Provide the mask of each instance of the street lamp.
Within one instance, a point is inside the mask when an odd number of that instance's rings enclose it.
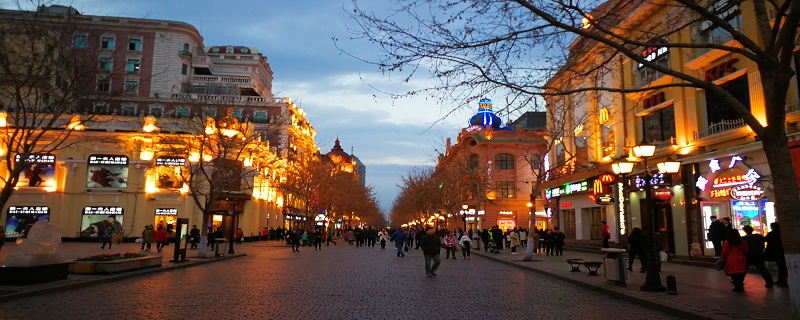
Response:
[[[462,207],[461,216],[462,214],[462,220],[464,223],[464,227],[463,232],[467,232],[467,222],[466,218],[468,214],[468,210],[469,206],[467,204],[463,204]]]

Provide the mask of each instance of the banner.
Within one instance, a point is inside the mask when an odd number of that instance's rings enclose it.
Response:
[[[5,227],[5,235],[10,238],[25,237],[33,224],[41,220],[49,220],[50,211],[48,206],[10,206],[8,209]]]
[[[87,165],[87,177],[86,188],[101,188],[124,189],[127,187],[128,173],[128,158],[124,156],[114,155],[93,155],[89,157]]]
[[[85,238],[92,237],[98,237],[109,227],[113,228],[115,234],[123,232],[122,226],[124,209],[121,207],[109,207],[105,206],[101,207],[93,207],[85,207],[81,219],[81,232],[80,236]]]
[[[17,185],[19,187],[37,187],[54,188],[56,187],[55,178],[55,156],[50,154],[31,154],[28,158],[22,162],[18,154],[15,158],[15,162],[20,165],[24,166],[19,178]]]

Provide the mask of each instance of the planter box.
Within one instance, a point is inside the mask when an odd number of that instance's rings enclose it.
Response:
[[[69,271],[73,273],[89,274],[96,273],[103,273],[108,274],[152,267],[161,267],[163,259],[161,256],[148,256],[138,258],[110,261],[74,261],[69,264]]]
[[[69,263],[58,263],[24,267],[0,267],[0,285],[20,286],[36,284],[61,280],[66,280],[68,275]]]

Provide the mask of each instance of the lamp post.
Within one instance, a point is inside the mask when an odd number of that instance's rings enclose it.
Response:
[[[535,225],[535,216],[533,213],[533,205],[535,205],[531,202],[528,202],[526,205],[528,209],[529,213],[529,220],[533,221],[533,225]],[[531,226],[530,222],[529,224],[529,228]],[[526,238],[525,240],[527,240]],[[530,231],[529,232],[530,234]]]
[[[631,173],[633,169],[635,163],[628,161],[623,160],[612,164],[612,170],[616,175],[620,175],[622,180],[622,185],[621,190],[618,191],[620,198],[619,200],[622,205],[621,209],[621,213],[624,218],[624,225],[620,224],[620,227],[624,227],[627,233],[630,229],[630,220],[628,210],[629,205],[627,201],[628,187],[627,175]]]
[[[467,204],[463,204],[462,207],[461,216],[462,214],[462,220],[464,224],[464,228],[463,231],[466,232],[467,232],[467,223],[466,219],[468,212],[468,206]]]

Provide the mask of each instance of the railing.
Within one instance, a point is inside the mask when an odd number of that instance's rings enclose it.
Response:
[[[724,45],[733,40],[733,36],[728,33],[724,33],[714,36],[709,35],[707,38],[702,39],[698,39],[698,44],[707,44]],[[694,60],[706,54],[715,49],[709,48],[695,48],[690,55],[689,60]]]
[[[186,50],[180,50],[179,53],[180,56],[183,56],[192,57],[192,53],[190,51]]]
[[[737,119],[735,120],[724,120],[718,123],[713,124],[709,126],[706,130],[699,132],[694,132],[694,139],[696,140],[700,139],[721,133],[737,129],[746,126],[744,119]]]
[[[222,76],[195,75],[191,77],[193,82],[211,82],[224,83],[247,84],[252,84],[252,79],[248,77],[223,76]]]
[[[248,96],[240,96],[218,95],[212,95],[190,94],[172,94],[172,98],[181,99],[193,100],[214,101],[223,101],[246,102],[275,102],[271,98]]]
[[[640,88],[666,75],[661,72],[650,69],[643,69],[636,72],[635,75],[635,84],[636,88]]]
[[[671,147],[671,146],[676,144],[675,142],[675,138],[673,137],[671,137],[666,140],[658,141],[652,141],[651,144],[655,145],[657,149],[663,149],[661,148]]]

